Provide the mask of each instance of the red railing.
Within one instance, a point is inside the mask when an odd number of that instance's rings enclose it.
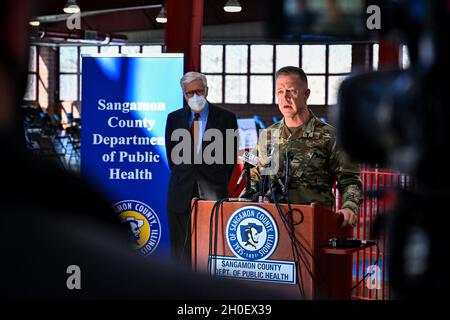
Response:
[[[353,231],[353,238],[372,240],[377,240],[378,247],[372,247],[354,254],[353,259],[353,284],[355,287],[352,293],[352,298],[356,299],[373,300],[383,300],[390,299],[391,295],[389,283],[389,276],[388,269],[389,255],[387,251],[387,235],[383,232],[379,233],[378,239],[376,239],[372,229],[376,220],[379,215],[389,212],[388,207],[392,205],[393,201],[391,197],[393,190],[401,188],[408,189],[413,187],[412,179],[408,176],[400,173],[391,172],[384,170],[362,166],[361,169],[361,177],[363,185],[363,195],[364,199],[359,214],[358,222]],[[335,188],[336,200],[336,205],[340,206],[341,199],[338,192]],[[378,262],[376,266],[375,265],[378,254]],[[363,276],[368,275],[363,281]]]

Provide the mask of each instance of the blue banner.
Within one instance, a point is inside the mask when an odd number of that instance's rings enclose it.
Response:
[[[179,54],[164,54],[155,56],[84,56],[82,63],[82,119],[81,152],[81,174],[87,179],[111,202],[111,206],[129,231],[130,239],[141,254],[169,257],[170,250],[166,206],[168,184],[170,172],[165,152],[164,133],[167,114],[183,107],[183,96],[179,81],[183,74],[183,56]]]

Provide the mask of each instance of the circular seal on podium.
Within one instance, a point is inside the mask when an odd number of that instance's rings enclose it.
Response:
[[[231,215],[226,227],[226,237],[229,248],[235,256],[248,260],[261,260],[269,258],[276,249],[279,239],[279,235],[276,223],[270,213],[264,209],[257,206],[245,206],[237,210]]]

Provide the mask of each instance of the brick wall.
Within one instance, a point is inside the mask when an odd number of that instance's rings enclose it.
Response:
[[[38,60],[38,90],[37,97],[39,106],[45,111],[52,113],[54,112],[55,105],[58,100],[58,92],[59,92],[57,75],[58,57],[56,48],[47,46],[37,46]]]

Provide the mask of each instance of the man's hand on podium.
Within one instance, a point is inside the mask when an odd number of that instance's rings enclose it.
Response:
[[[338,210],[336,213],[340,215],[342,220],[341,227],[345,227],[349,226],[350,227],[354,227],[356,224],[358,218],[354,211],[348,208],[345,208]]]

